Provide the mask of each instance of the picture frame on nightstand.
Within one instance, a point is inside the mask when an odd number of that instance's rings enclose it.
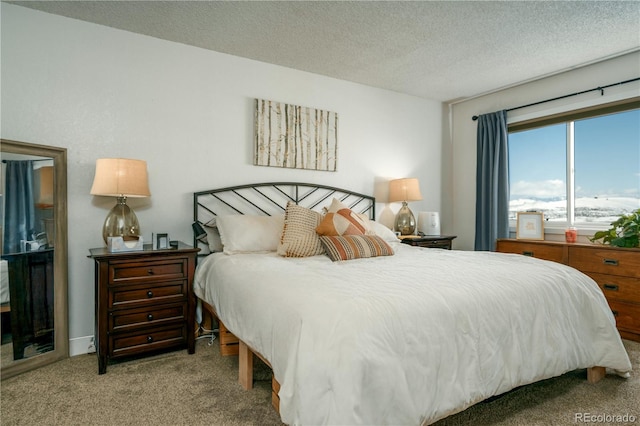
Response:
[[[517,212],[516,239],[537,240],[544,240],[544,216],[542,212]]]
[[[157,250],[168,249],[170,248],[170,241],[167,233],[158,233],[153,235],[152,240],[152,246],[153,250]]]

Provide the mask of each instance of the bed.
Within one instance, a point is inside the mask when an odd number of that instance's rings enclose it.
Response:
[[[369,196],[323,185],[291,183],[264,183],[194,193],[194,220],[206,230],[207,238],[193,239],[208,254],[199,259],[193,290],[203,305],[218,319],[222,329],[237,337],[240,349],[240,381],[246,389],[251,386],[252,353],[257,355],[272,367],[274,378],[274,401],[285,424],[430,424],[483,400],[521,386],[578,369],[586,369],[589,381],[598,381],[607,371],[627,377],[632,367],[615,326],[615,320],[598,286],[588,276],[564,265],[512,254],[454,251],[414,247],[400,243],[392,232],[375,222],[375,200]],[[324,252],[298,257],[296,242],[287,245],[292,230],[300,224],[295,212],[311,215],[316,210],[321,225],[331,219],[336,236],[320,236]],[[344,226],[344,216],[353,221]]]

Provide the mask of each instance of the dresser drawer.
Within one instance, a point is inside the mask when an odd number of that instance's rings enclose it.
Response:
[[[614,249],[606,247],[576,247],[569,247],[569,265],[584,272],[594,272],[604,274],[634,277],[640,278],[640,250],[634,250]]]
[[[143,353],[149,351],[163,349],[176,346],[186,342],[187,332],[186,325],[183,323],[174,327],[168,328],[151,328],[148,330],[142,330],[136,333],[129,333],[113,334],[109,336],[110,357],[127,356]]]
[[[609,305],[616,319],[617,328],[636,333],[640,332],[640,305],[621,302],[614,300],[609,300]]]
[[[145,326],[159,326],[178,321],[184,321],[186,314],[186,307],[184,303],[177,305],[170,305],[163,307],[152,307],[140,309],[113,311],[110,316],[110,329],[114,332],[126,331]]]
[[[636,278],[602,274],[585,271],[584,273],[594,279],[602,290],[607,299],[615,299],[622,300],[634,303],[640,303],[640,279]]]
[[[536,243],[508,240],[498,240],[496,248],[498,252],[509,253],[514,253],[537,258],[547,260],[563,263],[565,256],[565,250],[563,245],[558,245],[550,243]]]
[[[185,278],[187,271],[187,259],[178,258],[176,259],[159,261],[119,262],[111,262],[109,270],[109,283],[114,285],[119,284],[151,280],[164,280],[168,279]]]
[[[185,281],[172,281],[160,283],[150,283],[149,285],[127,286],[121,286],[112,288],[109,292],[109,309],[150,305],[154,305],[160,303],[180,302],[186,300],[186,296],[188,292],[186,279]]]

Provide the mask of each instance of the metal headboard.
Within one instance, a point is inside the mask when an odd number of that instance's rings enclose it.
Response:
[[[356,212],[368,215],[370,219],[375,220],[375,197],[343,189],[329,186],[307,183],[284,182],[258,183],[194,192],[194,221],[202,225],[209,222],[217,216],[231,214],[271,215],[284,213],[288,202],[290,201],[307,208],[318,211],[330,205],[332,199],[336,198]],[[208,246],[195,238],[194,234],[194,247],[200,247],[203,254],[209,254]]]

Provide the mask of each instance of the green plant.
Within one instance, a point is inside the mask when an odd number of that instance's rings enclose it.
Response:
[[[615,221],[611,223],[611,229],[596,232],[590,240],[591,242],[595,242],[601,239],[603,244],[609,244],[618,247],[640,247],[640,209],[639,209],[627,215],[622,215]]]

